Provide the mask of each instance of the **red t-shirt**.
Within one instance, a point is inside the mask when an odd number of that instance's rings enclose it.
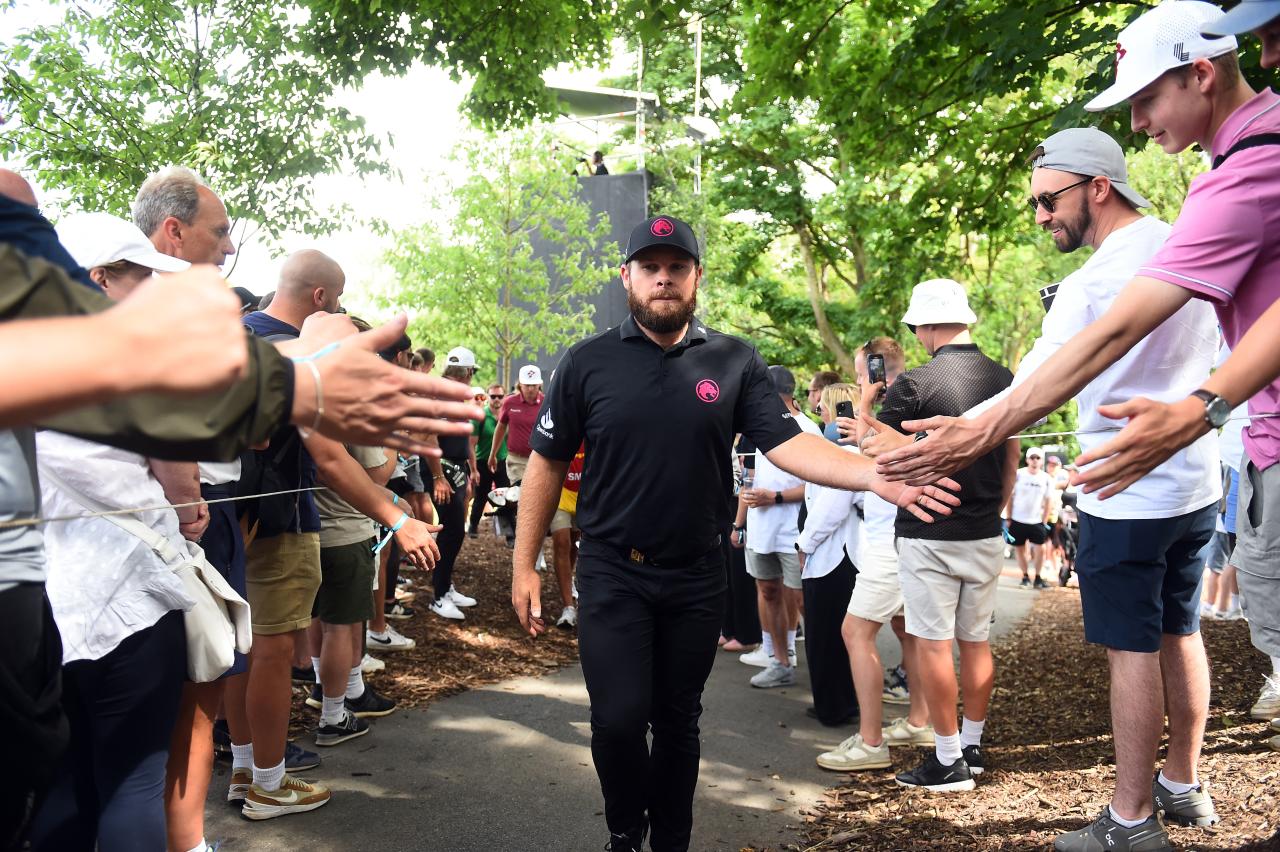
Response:
[[[526,457],[530,456],[532,451],[529,442],[532,432],[537,420],[539,409],[544,397],[540,392],[534,404],[526,403],[518,391],[505,397],[499,417],[499,422],[507,425],[507,433],[506,442],[508,453]]]

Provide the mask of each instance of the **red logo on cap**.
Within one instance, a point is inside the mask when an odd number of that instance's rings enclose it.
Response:
[[[1118,68],[1119,63],[1127,53],[1126,49],[1121,44],[1117,43],[1116,53],[1114,61],[1114,66]]]
[[[719,398],[720,390],[716,382],[709,379],[703,379],[696,386],[695,391],[698,398],[704,402],[709,403],[715,402]]]
[[[666,237],[671,235],[675,230],[674,225],[668,218],[657,218],[651,225],[650,230],[653,235],[659,237]]]

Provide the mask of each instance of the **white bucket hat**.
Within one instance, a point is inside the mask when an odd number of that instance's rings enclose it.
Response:
[[[913,327],[934,324],[961,324],[970,325],[976,322],[977,318],[968,305],[966,293],[962,285],[952,279],[934,279],[918,283],[913,289],[910,305],[901,322]]]
[[[1238,43],[1234,36],[1207,38],[1200,34],[1203,28],[1222,19],[1222,11],[1218,6],[1199,0],[1166,0],[1142,15],[1120,32],[1115,57],[1115,83],[1084,105],[1088,111],[1106,110],[1127,100],[1168,71],[1189,64],[1199,58],[1213,58],[1237,49]]]
[[[120,261],[129,261],[160,272],[177,272],[189,268],[189,262],[158,252],[142,231],[131,222],[104,212],[72,214],[62,219],[56,228],[58,239],[78,264],[89,270]]]

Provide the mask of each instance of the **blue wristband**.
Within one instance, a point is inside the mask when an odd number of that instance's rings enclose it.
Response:
[[[373,554],[378,554],[390,540],[395,533],[401,529],[409,517],[407,513],[402,512],[400,518],[388,530],[386,534],[373,549]]]
[[[340,345],[340,341],[335,341],[325,346],[308,356],[302,356],[290,358],[295,363],[311,362],[315,361],[336,350]]]

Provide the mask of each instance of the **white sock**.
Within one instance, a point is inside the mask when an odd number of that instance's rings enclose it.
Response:
[[[255,764],[252,769],[253,775],[253,783],[267,792],[274,792],[280,788],[285,772],[285,762],[283,758],[277,766],[263,770]]]
[[[962,753],[959,734],[944,736],[935,732],[935,751],[937,758],[942,765],[949,766],[962,757]]]
[[[338,724],[342,722],[345,712],[345,696],[340,696],[332,698],[328,696],[323,696],[322,701],[321,725]]]
[[[963,716],[960,734],[960,742],[962,747],[973,746],[980,746],[985,722],[985,720],[975,721]]]
[[[1146,818],[1131,820],[1120,817],[1116,812],[1112,806],[1108,807],[1110,817],[1117,823],[1122,826],[1128,828],[1133,828],[1146,821]]]
[[[312,656],[311,660],[317,683],[321,683],[321,661],[319,657]]]
[[[1230,602],[1229,606],[1231,610],[1240,610],[1240,598],[1239,594],[1231,594],[1229,598]]]
[[[787,634],[788,648],[788,654],[791,655],[795,654],[797,630],[789,630]]]
[[[251,742],[243,745],[238,745],[233,742],[231,746],[232,752],[232,765],[233,771],[241,769],[252,769],[253,765],[253,746]]]
[[[207,852],[208,846],[206,838],[202,838],[199,843],[199,844],[187,851],[189,852]]]
[[[355,700],[360,698],[364,694],[365,688],[362,669],[360,665],[356,665],[350,670],[345,694],[345,698]]]
[[[1271,656],[1272,672],[1273,676],[1280,676],[1280,656]]]
[[[387,638],[388,634],[386,630],[380,631],[376,631],[369,627],[367,633],[379,639],[383,639]]]
[[[1195,789],[1200,785],[1197,783],[1184,783],[1169,780],[1161,769],[1159,776],[1159,783],[1172,792],[1176,794],[1184,794]]]
[[[774,647],[771,633],[765,632],[763,635],[763,647],[766,656],[772,658],[774,655]]]

